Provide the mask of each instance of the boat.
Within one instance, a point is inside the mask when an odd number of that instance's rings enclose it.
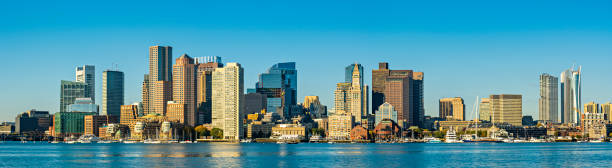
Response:
[[[434,137],[429,137],[425,139],[426,141],[426,143],[439,143],[443,142],[439,139]]]
[[[239,142],[243,143],[250,143],[253,141],[250,139],[244,139]]]
[[[105,144],[109,143],[113,143],[113,141],[103,140],[96,142],[98,143]]]
[[[275,143],[280,144],[287,144],[287,142],[282,141],[278,141]]]
[[[89,135],[84,135],[78,138],[77,141],[77,142],[82,143],[87,143],[98,142],[100,139],[94,135],[88,134]]]
[[[455,132],[452,128],[451,126],[451,129],[448,130],[445,137],[445,141],[443,142],[448,143],[460,143],[463,142],[458,140]]]
[[[126,144],[139,143],[139,141],[127,140],[128,141],[124,141],[122,142]]]
[[[329,140],[328,144],[334,144],[336,142],[330,141]]]
[[[77,141],[65,141],[66,144],[73,144],[77,143]]]
[[[193,143],[193,141],[189,141],[188,140],[184,141],[180,141],[179,143],[183,144],[192,143]]]
[[[288,141],[287,144],[298,144],[298,141]]]
[[[143,142],[146,144],[159,144],[162,142],[158,140],[156,140],[148,139]]]
[[[59,141],[51,141],[50,143],[54,144],[61,143]]]
[[[594,140],[590,140],[587,142],[594,143],[601,143],[604,141],[601,139],[596,139]]]

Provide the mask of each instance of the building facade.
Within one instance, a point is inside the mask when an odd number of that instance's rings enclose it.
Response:
[[[490,98],[481,98],[479,105],[479,120],[482,121],[491,121],[490,101]]]
[[[461,121],[466,120],[465,115],[465,110],[464,112],[465,107],[463,98],[459,97],[456,97],[452,98],[443,98],[439,100],[439,116],[448,120],[457,120]]]
[[[328,134],[328,139],[337,140],[349,140],[350,138],[350,133],[354,124],[354,121],[352,116],[348,114],[335,114],[328,117],[328,130],[327,128]]]
[[[102,115],[120,116],[121,111],[121,107],[124,103],[124,73],[120,71],[111,70],[107,70],[103,72],[102,98]]]
[[[212,124],[214,128],[219,128],[223,130],[224,139],[228,139],[237,140],[243,138],[243,134],[244,102],[244,74],[243,69],[239,63],[229,63],[224,67],[215,69],[212,76],[213,77],[212,84]]]
[[[378,69],[372,71],[372,108],[377,108],[384,103],[387,102],[394,106],[398,113],[398,124],[403,127],[404,124],[412,126],[417,126],[422,125],[422,121],[424,117],[424,72],[415,72],[411,70],[390,70],[387,62],[381,62]]]
[[[545,74],[540,75],[540,87],[539,110],[539,120],[546,122],[559,123],[558,116],[559,111],[558,108],[559,97],[558,90],[559,90],[558,85],[559,82],[557,77],[545,73]]]
[[[88,95],[87,97],[91,98],[94,102],[95,104],[95,66],[91,65],[84,65],[84,66],[76,68],[76,75],[75,80],[77,82],[85,83],[89,86],[86,90],[86,95]]]
[[[275,112],[281,115],[282,119],[290,119],[289,108],[297,104],[297,70],[295,67],[295,62],[286,62],[284,63],[279,63],[274,65],[267,70],[267,72],[263,73],[258,76],[258,81],[256,84],[256,92],[261,94],[266,95],[266,110],[269,112]]]
[[[73,104],[77,98],[88,98],[90,97],[89,93],[90,88],[88,84],[87,83],[79,82],[67,81],[63,80],[61,81],[60,98],[60,112],[66,112],[68,109],[68,105]]]
[[[214,57],[197,57],[195,58],[197,66],[196,83],[196,99],[197,109],[198,125],[205,124],[210,124],[212,115],[212,74],[216,68],[224,67],[220,57],[212,56]]]
[[[90,99],[92,98],[76,98],[73,104],[68,105],[68,108],[67,112],[90,112],[98,114],[99,112],[99,106],[93,103],[94,102]]]
[[[347,114],[351,115],[354,119],[355,123],[360,124],[362,119],[366,117],[368,113],[367,111],[368,109],[367,86],[361,85],[362,81],[362,74],[359,73],[360,64],[354,64],[353,68],[352,81],[351,83],[338,83],[336,89],[334,93],[334,100],[335,104],[334,111],[335,114]]]
[[[173,74],[172,78],[173,86],[172,85],[173,93],[173,100],[178,104],[183,104],[185,108],[184,114],[180,115],[185,117],[185,121],[181,120],[181,123],[191,126],[196,126],[198,123],[197,107],[196,88],[196,76],[197,72],[196,65],[193,58],[189,57],[187,54],[183,54],[182,56],[176,59],[176,63],[173,67]]]
[[[491,107],[491,113],[492,123],[506,123],[510,124],[514,126],[522,126],[522,95],[504,94],[499,95],[490,95]]]
[[[561,89],[560,95],[561,103],[560,108],[561,106],[561,123],[568,123],[579,124],[581,111],[580,109],[581,105],[581,66],[576,71],[573,67],[570,69],[566,70],[561,73],[561,81],[560,85]]]
[[[385,104],[380,105],[378,109],[375,114],[375,124],[373,125],[377,125],[384,119],[389,119],[394,121],[395,123],[397,120],[398,116],[397,112],[392,105],[388,103],[383,103]]]

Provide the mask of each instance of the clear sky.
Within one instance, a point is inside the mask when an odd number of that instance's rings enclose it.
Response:
[[[298,101],[309,95],[319,95],[323,103],[331,109],[335,84],[342,81],[346,65],[357,62],[366,66],[365,82],[371,85],[371,70],[377,68],[377,62],[388,61],[391,69],[411,69],[425,72],[425,105],[426,115],[438,116],[438,98],[460,96],[465,99],[467,111],[471,110],[476,97],[502,93],[523,95],[523,114],[537,117],[539,74],[547,72],[559,77],[560,72],[576,64],[583,65],[583,103],[594,101],[601,103],[612,100],[612,3],[608,1],[440,1],[418,2],[394,1],[199,1],[195,2],[177,1],[71,1],[53,2],[5,1],[0,6],[0,53],[3,63],[0,67],[0,121],[13,121],[16,114],[29,109],[49,110],[56,113],[59,109],[60,80],[74,80],[74,68],[80,65],[91,64],[96,66],[97,103],[101,104],[102,71],[118,64],[119,69],[125,72],[126,104],[140,100],[142,77],[148,70],[148,45],[173,45],[175,58],[184,53],[194,56],[218,55],[223,57],[224,62],[240,62],[245,69],[245,83],[247,88],[253,87],[259,74],[276,62],[296,61],[298,70]]]

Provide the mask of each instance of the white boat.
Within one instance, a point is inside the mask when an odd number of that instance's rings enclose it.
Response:
[[[126,144],[139,143],[138,141],[128,140],[126,141],[124,141],[122,142]]]
[[[429,138],[425,138],[425,141],[428,143],[439,143],[443,142],[439,139],[434,137],[427,137]]]
[[[103,140],[96,142],[99,143],[106,144],[109,143],[113,143],[113,141]]]
[[[463,141],[459,141],[457,138],[455,131],[452,128],[448,130],[445,137],[445,143],[460,143]]]
[[[55,144],[59,143],[59,141],[53,141],[49,143]]]
[[[250,139],[244,139],[239,142],[243,143],[250,143],[253,141]]]
[[[77,143],[77,141],[65,141],[66,144],[73,144]]]
[[[148,139],[143,142],[146,144],[159,144],[162,142],[158,140],[154,140]]]
[[[181,144],[193,143],[193,141],[180,141]]]
[[[283,141],[278,141],[275,143],[280,144],[287,144],[287,142]]]
[[[597,139],[595,140],[591,140],[588,142],[593,143],[601,143],[604,141],[601,139]]]
[[[329,140],[328,144],[334,144],[336,142],[330,141]]]
[[[100,139],[94,135],[88,134],[90,135],[84,135],[78,138],[77,142],[82,143],[87,143],[98,142]]]

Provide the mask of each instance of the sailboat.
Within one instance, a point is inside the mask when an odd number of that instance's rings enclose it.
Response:
[[[471,140],[467,139],[461,141],[468,143],[479,143],[483,142],[492,143],[499,143],[504,142],[498,140],[487,138],[479,138],[478,135],[478,128],[479,124],[478,121],[480,121],[479,116],[479,108],[478,104],[479,100],[479,95],[478,97],[477,95],[476,100],[472,109],[472,111],[475,115],[476,113],[476,118],[474,122],[475,124],[476,129],[475,132],[475,139]],[[492,120],[492,124],[493,122],[492,127],[495,127],[495,125]],[[475,113],[474,112],[475,109]]]

